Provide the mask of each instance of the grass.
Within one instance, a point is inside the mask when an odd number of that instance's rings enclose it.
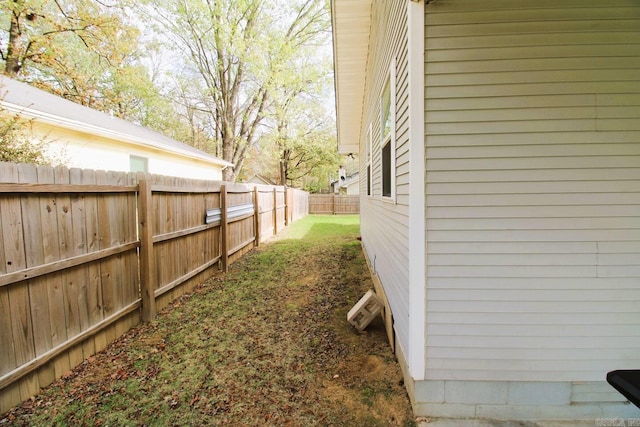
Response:
[[[170,425],[253,426],[408,426],[415,425],[398,367],[389,349],[382,323],[377,320],[363,333],[357,333],[346,320],[347,310],[372,286],[358,240],[358,216],[309,216],[291,226],[283,235],[253,251],[231,266],[229,273],[214,277],[193,293],[176,301],[159,315],[156,322],[134,328],[102,352],[91,358],[63,379],[57,381],[36,398],[0,417],[0,424],[44,426]]]

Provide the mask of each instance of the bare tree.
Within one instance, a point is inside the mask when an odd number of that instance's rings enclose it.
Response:
[[[315,43],[314,39],[329,30],[329,14],[326,1],[306,0],[294,2],[251,0],[148,0],[147,14],[154,18],[175,49],[182,53],[193,82],[192,96],[199,95],[195,103],[199,112],[212,118],[211,136],[223,158],[235,164],[234,170],[225,169],[224,180],[234,181],[241,170],[249,148],[258,142],[261,134],[267,131],[265,127],[273,102],[274,90],[296,70],[289,67],[296,62],[290,59],[305,52],[301,47]]]

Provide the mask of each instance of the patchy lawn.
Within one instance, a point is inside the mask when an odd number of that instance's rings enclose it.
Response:
[[[212,279],[159,314],[156,323],[138,326],[60,380],[55,382],[34,399],[0,417],[0,425],[66,425],[91,426],[138,425],[287,426],[415,426],[399,368],[389,348],[382,323],[378,318],[364,333],[357,333],[346,320],[347,311],[372,286],[357,237],[359,232],[358,216],[311,216],[294,224],[279,238],[253,251],[231,266],[229,273]]]

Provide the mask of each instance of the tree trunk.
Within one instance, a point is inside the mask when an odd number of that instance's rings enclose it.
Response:
[[[235,182],[236,178],[235,173],[233,169],[233,167],[228,167],[223,170],[223,180],[227,182]]]
[[[280,185],[286,185],[286,162],[284,159],[280,159]]]
[[[19,40],[21,36],[19,19],[20,13],[15,11],[11,13],[11,20],[9,32],[9,40],[6,55],[5,74],[11,77],[15,77],[20,71],[22,66],[20,57]]]

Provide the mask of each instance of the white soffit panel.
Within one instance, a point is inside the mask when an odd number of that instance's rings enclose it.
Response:
[[[368,52],[372,0],[332,0],[332,13],[335,83],[338,138],[338,152],[345,154],[358,152],[364,98],[365,80]]]

